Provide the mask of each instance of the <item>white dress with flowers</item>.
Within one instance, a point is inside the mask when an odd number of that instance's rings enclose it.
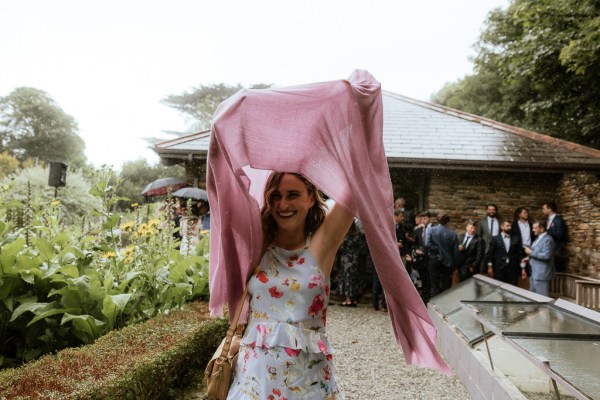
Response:
[[[242,340],[237,364],[228,399],[284,400],[301,399],[343,399],[337,384],[332,358],[333,351],[325,331],[327,307],[329,299],[329,283],[306,244],[304,248],[292,251],[269,245],[258,270],[249,282],[250,308],[248,323]]]

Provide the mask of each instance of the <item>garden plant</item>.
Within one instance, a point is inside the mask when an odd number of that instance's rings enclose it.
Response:
[[[60,349],[90,343],[112,330],[144,321],[182,307],[188,301],[208,297],[208,233],[204,236],[192,254],[179,254],[168,207],[159,214],[154,214],[150,205],[135,207],[133,213],[123,214],[115,211],[115,204],[124,199],[114,195],[119,182],[112,170],[105,168],[94,172],[89,193],[98,199],[99,206],[79,219],[77,223],[66,225],[61,217],[61,198],[34,204],[31,185],[23,201],[10,200],[11,180],[3,180],[0,189],[0,367],[12,366]]]

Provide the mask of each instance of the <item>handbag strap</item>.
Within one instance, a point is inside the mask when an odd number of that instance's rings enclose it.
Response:
[[[228,329],[225,342],[221,353],[219,357],[221,359],[225,359],[227,358],[234,334],[241,337],[243,331],[244,325],[242,324],[238,325],[239,318],[247,297],[248,292],[248,288],[250,279],[259,268],[258,265],[253,271],[250,277],[246,283],[242,296],[236,308],[235,313]]]

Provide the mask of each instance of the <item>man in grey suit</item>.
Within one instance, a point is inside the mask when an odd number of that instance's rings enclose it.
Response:
[[[554,260],[555,242],[551,235],[546,232],[546,222],[538,221],[533,222],[533,232],[537,237],[530,248],[526,246],[525,251],[529,256],[523,260],[528,260],[531,267],[530,288],[531,291],[545,296],[549,296],[549,291],[550,283],[554,276],[555,272]],[[526,275],[523,263],[522,266],[522,277]]]
[[[488,204],[486,211],[486,217],[478,221],[477,230],[479,237],[483,239],[485,247],[484,253],[487,258],[492,238],[500,233],[500,227],[499,222],[498,209],[495,204]],[[485,258],[484,256],[484,261],[481,266],[481,270],[484,271],[486,270],[485,262]]]

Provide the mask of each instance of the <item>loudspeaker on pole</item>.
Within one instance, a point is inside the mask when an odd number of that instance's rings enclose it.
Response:
[[[49,162],[49,176],[48,185],[56,188],[65,186],[66,184],[67,165],[61,162]]]

